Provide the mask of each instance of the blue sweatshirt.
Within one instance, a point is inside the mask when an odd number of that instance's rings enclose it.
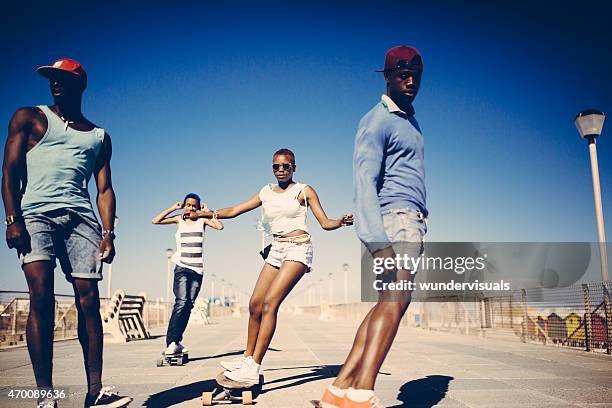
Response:
[[[424,140],[413,112],[402,112],[388,96],[383,95],[380,102],[361,119],[356,135],[353,165],[354,199],[356,208],[355,219],[355,227],[359,238],[371,252],[384,248],[390,244],[383,225],[382,214],[385,210],[410,208],[420,211],[427,217],[424,160]]]

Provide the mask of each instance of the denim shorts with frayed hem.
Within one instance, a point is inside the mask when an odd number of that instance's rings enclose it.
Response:
[[[312,266],[313,254],[313,247],[311,242],[303,243],[297,244],[299,243],[273,241],[269,254],[265,261],[274,267],[280,268],[284,261],[293,261],[303,263],[307,268],[307,272],[309,272]]]
[[[58,259],[66,278],[70,281],[75,278],[102,280],[102,263],[99,257],[99,245],[102,238],[100,225],[95,221],[80,215],[75,211],[70,209],[59,209],[41,213],[24,215],[25,227],[31,238],[32,252],[20,256],[21,265],[38,261],[50,261],[55,265]]]

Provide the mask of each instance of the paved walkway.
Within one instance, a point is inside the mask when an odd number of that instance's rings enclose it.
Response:
[[[381,370],[376,387],[378,396],[389,407],[612,407],[612,360],[609,356],[564,349],[405,328],[401,328],[394,346]],[[105,345],[104,379],[106,384],[116,385],[120,391],[133,396],[135,400],[132,406],[164,407],[171,406],[198,407],[202,391],[212,389],[214,376],[220,371],[219,360],[240,355],[245,339],[246,319],[225,318],[215,320],[211,326],[189,326],[185,341],[190,348],[190,361],[186,366],[157,368],[154,363],[164,344],[161,330],[153,330],[158,337],[151,340]],[[265,385],[257,400],[257,406],[276,408],[310,407],[309,400],[318,398],[341,364],[352,341],[356,325],[348,322],[323,322],[309,316],[298,316],[285,313],[280,316],[278,330],[264,364]],[[79,344],[75,340],[55,343],[55,387],[66,387],[71,397],[63,402],[60,407],[81,407],[85,383]],[[7,395],[9,389],[34,385],[26,348],[0,352],[0,407],[33,407],[32,401],[8,400]]]

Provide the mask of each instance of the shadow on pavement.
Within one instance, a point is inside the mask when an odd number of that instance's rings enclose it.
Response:
[[[389,407],[390,408],[412,407],[419,408],[430,408],[436,405],[445,397],[448,390],[449,384],[455,377],[439,375],[431,375],[424,378],[410,381],[401,386],[397,398],[402,404]]]
[[[328,378],[332,378],[336,377],[342,365],[329,365],[327,366],[317,366],[295,367],[279,368],[264,370],[265,371],[279,370],[283,369],[288,370],[292,369],[311,368],[310,372],[298,375],[290,376],[270,381],[265,382],[265,388],[262,392],[262,394],[269,392],[297,386],[310,382]],[[272,384],[282,383],[289,381],[293,381],[289,383],[270,388],[268,387]]]
[[[236,350],[238,351],[234,351],[220,354],[216,355],[208,356],[201,357],[189,358],[189,361],[198,361],[212,359],[225,357],[232,356],[242,355],[244,352],[244,350]],[[282,351],[282,350],[271,348],[269,348],[268,351],[277,351],[275,352]]]
[[[195,398],[200,398],[203,391],[212,391],[216,384],[214,378],[172,388],[149,396],[147,400],[143,404],[143,406],[148,407],[161,408],[170,406],[192,400]]]

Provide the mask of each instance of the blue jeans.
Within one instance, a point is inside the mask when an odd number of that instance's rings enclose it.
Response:
[[[175,301],[170,321],[168,326],[166,340],[166,346],[173,342],[177,343],[183,340],[183,334],[187,326],[193,305],[199,293],[204,276],[190,269],[176,265],[174,272],[174,277],[173,290],[175,297]]]

